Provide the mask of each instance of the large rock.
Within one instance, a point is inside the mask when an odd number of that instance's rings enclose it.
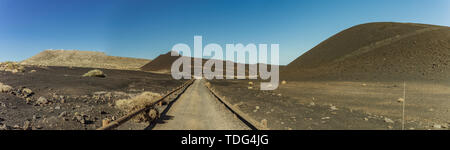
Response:
[[[11,130],[11,127],[6,125],[7,124],[0,124],[0,130]]]
[[[394,123],[394,121],[392,119],[385,117],[384,120],[386,123]]]
[[[49,103],[49,101],[44,97],[39,97],[37,101],[36,100],[36,104],[40,105],[44,105]]]
[[[96,69],[94,70],[92,70],[84,74],[83,77],[99,77],[103,78],[107,76],[100,70]]]
[[[2,62],[4,63],[0,63],[0,71],[8,71],[14,73],[23,72],[25,71],[25,67],[22,65],[18,63],[14,62]]]
[[[10,87],[12,86],[6,85],[0,82],[0,92],[8,92],[12,90],[14,88]]]

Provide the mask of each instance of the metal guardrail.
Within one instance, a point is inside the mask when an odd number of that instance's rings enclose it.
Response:
[[[147,105],[143,108],[130,113],[118,119],[113,121],[102,127],[97,129],[98,130],[111,130],[115,128],[116,128],[129,120],[139,114],[147,111],[152,108],[155,104],[157,104],[161,102],[166,98],[177,91],[186,89],[188,87],[194,82],[194,79],[192,79],[184,83],[180,86],[171,91],[160,98],[158,100]]]

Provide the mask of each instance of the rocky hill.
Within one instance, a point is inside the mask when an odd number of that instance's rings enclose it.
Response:
[[[109,56],[102,52],[87,51],[71,50],[46,50],[32,57],[21,62],[21,64],[28,65],[60,66],[79,67],[94,68],[118,69],[125,70],[133,70],[138,69],[142,66],[150,62],[152,60],[145,59],[131,58],[123,57]]]

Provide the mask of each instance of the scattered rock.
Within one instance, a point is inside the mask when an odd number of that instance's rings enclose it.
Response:
[[[88,118],[90,117],[84,114],[79,114],[77,111],[74,115],[74,118],[73,116],[72,120],[77,121],[83,124],[88,124],[88,122],[89,122],[87,118]]]
[[[36,71],[37,70],[32,70],[28,73],[35,73]]]
[[[35,125],[37,126],[33,126],[32,129],[32,130],[36,130],[44,128],[43,127],[39,125]]]
[[[394,121],[389,118],[385,117],[384,120],[386,123],[394,123]]]
[[[62,118],[63,117],[67,116],[67,113],[68,112],[64,111],[60,113],[58,117]]]
[[[314,102],[310,102],[308,106],[315,106],[315,103]]]
[[[7,124],[1,124],[0,126],[0,130],[11,130],[11,127],[6,125]]]
[[[87,123],[86,122],[85,118],[82,116],[76,116],[77,121],[78,121],[83,124]]]
[[[5,63],[0,63],[0,71],[8,71],[14,73],[23,72],[25,71],[25,67],[16,62],[3,62]]]
[[[62,108],[59,106],[55,106],[54,110],[55,109],[56,110],[60,110]]]
[[[438,124],[434,124],[432,127],[436,129],[441,129],[442,127],[442,125]]]
[[[26,104],[31,104],[32,103],[32,99],[30,98],[26,98],[25,101],[26,99]]]
[[[53,99],[58,99],[60,97],[55,93],[53,93],[52,96]]]
[[[68,118],[64,117],[61,117],[63,121],[68,121]]]
[[[365,117],[364,120],[366,121],[370,120],[369,119]]]
[[[397,101],[397,102],[402,103],[404,102],[404,98],[399,98]]]
[[[338,110],[338,108],[336,106],[330,105],[330,110],[333,111]]]
[[[31,130],[32,129],[31,124],[31,122],[29,121],[25,121],[24,123],[23,130]]]
[[[36,100],[36,104],[40,105],[44,105],[49,103],[49,102],[46,98],[42,97],[39,97],[37,101]]]
[[[92,70],[84,74],[83,77],[99,77],[103,78],[107,76],[100,70],[96,69],[95,69],[93,70]]]
[[[23,88],[22,91],[23,98],[24,97],[26,98],[32,96],[34,93],[31,89],[27,88]]]
[[[13,88],[11,86],[7,85],[4,84],[0,82],[0,92],[4,92],[5,93],[11,91]]]
[[[320,119],[325,120],[327,120],[331,118],[329,117],[323,117]]]
[[[21,129],[21,127],[20,126],[16,124],[16,125],[13,126],[13,129]]]
[[[284,79],[281,83],[282,85],[287,84],[287,83]]]

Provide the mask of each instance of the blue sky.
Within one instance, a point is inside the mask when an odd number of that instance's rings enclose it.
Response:
[[[32,56],[46,49],[71,49],[104,51],[109,55],[152,59],[163,53],[168,52],[176,43],[185,43],[193,46],[193,35],[203,35],[203,43],[217,43],[223,45],[231,43],[264,43],[268,44],[275,43],[280,44],[280,64],[287,64],[322,41],[339,32],[354,25],[371,22],[407,22],[431,24],[450,26],[450,0],[297,0],[172,0],[161,0],[157,1],[143,0],[0,0],[0,61],[20,61]]]

